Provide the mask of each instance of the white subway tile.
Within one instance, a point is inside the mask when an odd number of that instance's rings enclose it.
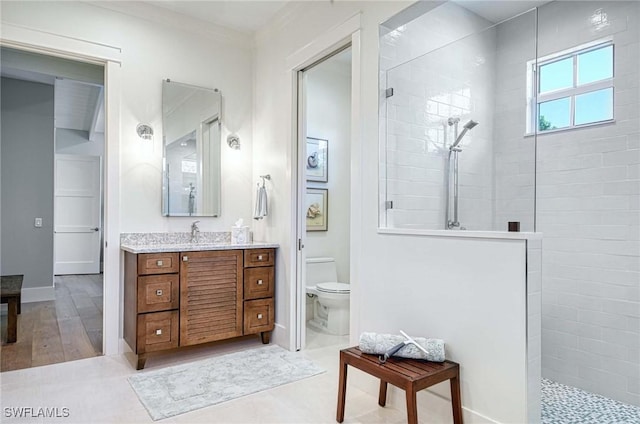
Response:
[[[640,317],[640,303],[636,302],[622,301],[618,300],[604,299],[603,302],[603,311],[605,312],[632,317]]]
[[[547,356],[543,356],[542,361],[542,368],[552,371],[560,372],[565,375],[574,377],[578,377],[578,365],[574,362],[564,360],[559,358]]]
[[[602,340],[608,343],[633,349],[640,349],[640,338],[637,333],[632,332],[613,329],[605,329],[602,334]]]
[[[632,378],[635,377],[640,376],[640,363],[610,358],[600,364],[600,368],[608,372],[619,375]],[[588,363],[583,365],[588,366]]]
[[[601,311],[603,306],[603,300],[597,297],[577,295],[578,294],[560,293],[558,295],[558,304],[564,306],[573,307],[577,308],[581,310],[588,310]]]
[[[616,359],[625,360],[627,356],[627,352],[619,346],[612,345],[608,343],[598,340],[582,337],[580,337],[578,342],[579,350],[590,352],[600,355],[607,358],[612,358]]]
[[[637,150],[626,150],[617,152],[613,152],[603,153],[603,162],[604,166],[610,166],[625,165],[636,164],[640,163],[640,150],[636,149]]]
[[[627,330],[627,321],[625,316],[603,312],[588,310],[580,310],[578,313],[578,321],[583,323],[595,325],[605,328],[610,328],[622,330]]]
[[[611,373],[586,366],[579,366],[579,374],[580,378],[581,378],[595,382],[599,385],[604,386],[609,386],[613,389],[623,387],[628,383],[626,377],[617,374]]]
[[[575,363],[579,366],[591,367],[598,368],[602,367],[603,361],[604,363],[602,356],[592,352],[582,350],[565,348],[559,348],[557,353],[557,357],[561,359]]]

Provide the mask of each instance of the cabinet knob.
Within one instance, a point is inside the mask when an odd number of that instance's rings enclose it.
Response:
[[[188,261],[188,256],[183,256],[182,259],[183,263],[184,262]]]
[[[263,260],[263,256],[262,255],[258,255],[258,260],[261,261]]]
[[[262,319],[263,315],[261,314],[257,314],[257,319]]]
[[[157,329],[155,333],[157,335],[162,335],[162,331],[161,329]]]
[[[157,266],[163,266],[163,262],[162,260],[158,260],[156,263]]]
[[[263,280],[262,279],[258,279],[260,280],[257,280],[257,285],[261,285],[263,284]]]
[[[163,290],[159,289],[157,290],[156,291],[156,295],[158,296],[162,296],[163,294]]]

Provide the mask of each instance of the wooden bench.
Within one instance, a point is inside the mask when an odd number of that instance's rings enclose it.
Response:
[[[446,380],[450,380],[454,424],[462,424],[462,411],[459,381],[459,364],[451,361],[446,361],[442,363],[392,357],[383,364],[379,363],[378,356],[363,353],[356,347],[340,350],[340,368],[338,401],[336,421],[343,423],[345,406],[347,377],[347,366],[350,365],[380,379],[379,398],[379,405],[384,407],[386,403],[387,387],[389,383],[406,391],[406,397],[408,424],[418,424],[417,414],[416,393],[421,390]]]
[[[17,316],[21,311],[21,291],[23,279],[23,275],[13,275],[9,276],[0,276],[0,303],[8,303],[7,336],[7,343],[15,343],[17,339]]]

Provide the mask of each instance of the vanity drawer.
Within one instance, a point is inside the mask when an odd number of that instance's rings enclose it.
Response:
[[[179,269],[178,253],[146,253],[138,255],[138,274],[141,275],[154,274],[177,273]]]
[[[244,251],[244,267],[253,267],[268,266],[272,266],[274,263],[275,249],[248,249]]]
[[[169,274],[167,275],[157,275],[138,277],[137,311],[139,313],[170,310],[179,308],[179,274]]]
[[[178,311],[168,311],[166,312],[157,312],[145,314],[139,314],[137,320],[137,353],[139,354],[147,352],[156,351],[178,347],[179,335],[178,327],[179,321],[179,316]]]
[[[244,299],[246,300],[273,297],[274,291],[274,267],[257,267],[255,268],[248,268],[244,269]]]
[[[262,299],[260,300],[244,301],[244,335],[273,330],[275,317],[274,304],[274,299]]]

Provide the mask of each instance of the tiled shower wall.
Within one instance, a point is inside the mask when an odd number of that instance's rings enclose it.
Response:
[[[492,133],[494,78],[495,30],[489,30],[448,45],[446,43],[490,26],[490,22],[452,3],[448,3],[430,14],[411,22],[401,31],[383,38],[382,55],[388,65],[406,59],[430,48],[435,50],[388,70],[381,81],[383,88],[393,88],[394,94],[385,102],[386,124],[386,180],[381,183],[386,185],[387,200],[393,200],[393,208],[387,214],[387,226],[399,228],[445,229],[445,176],[449,152],[448,148],[454,141],[454,129],[446,123],[449,117],[460,117],[459,132],[470,118],[481,124],[467,134],[460,145],[463,149],[459,156],[460,182],[460,222],[466,229],[486,229],[490,227],[493,213],[492,206]],[[426,40],[417,46],[416,40]]]
[[[544,236],[542,294],[542,361],[544,377],[631,404],[640,405],[640,213],[639,70],[640,36],[638,31],[640,2],[569,2],[555,1],[539,8],[539,57],[595,40],[612,37],[615,47],[615,123],[537,136],[537,230]],[[496,123],[496,162],[506,164],[504,169],[496,168],[496,182],[505,181],[498,173],[509,173],[509,179],[527,181],[525,174],[532,168],[529,156],[519,154],[520,149],[525,151],[533,140],[524,137],[524,114],[510,114],[499,108],[502,102],[522,103],[524,99],[524,62],[533,58],[517,54],[517,44],[528,42],[520,38],[521,28],[516,26],[498,31],[498,44],[509,42],[514,46],[512,57],[498,58],[498,68],[508,71],[498,79],[514,79],[512,92],[497,92],[498,108],[495,115],[507,120],[504,127]],[[530,187],[526,184],[512,193],[496,184],[496,215],[525,216],[527,208],[521,198]],[[606,24],[598,27],[591,24],[591,15],[606,13]],[[507,59],[517,65],[509,68]]]
[[[527,61],[535,58],[536,52],[535,48],[536,22],[535,12],[530,12],[503,23],[497,27],[496,79],[500,83],[496,85],[494,125],[495,177],[494,188],[495,210],[493,230],[506,231],[509,220],[520,222],[520,231],[534,231],[535,192],[535,156],[536,140],[534,136],[525,137],[527,108],[526,65]]]

